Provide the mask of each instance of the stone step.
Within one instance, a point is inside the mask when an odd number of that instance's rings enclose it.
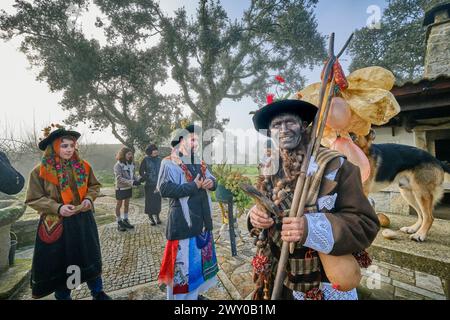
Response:
[[[438,219],[435,219],[432,227],[425,242],[416,242],[409,239],[409,235],[403,233],[399,231],[400,239],[392,240],[388,240],[383,237],[380,231],[368,251],[374,259],[394,265],[439,277],[445,282],[445,295],[449,298],[450,264],[450,237],[447,236],[450,232],[450,221]],[[409,226],[415,223],[417,217],[391,214],[387,214],[391,221],[390,229],[398,231],[402,226]]]
[[[409,239],[409,235],[399,232],[401,238],[396,240],[388,240],[383,237],[380,230],[375,240],[369,250],[377,260],[384,261],[389,263],[403,266],[407,268],[424,272],[441,277],[448,277],[450,274],[450,237],[447,236],[450,232],[450,221],[436,219],[425,242],[419,243]],[[389,229],[398,230],[402,227],[411,225],[416,221],[416,217],[387,214],[391,221]]]
[[[30,259],[16,259],[14,265],[5,272],[0,275],[0,300],[10,299],[26,282],[31,268],[32,260]]]

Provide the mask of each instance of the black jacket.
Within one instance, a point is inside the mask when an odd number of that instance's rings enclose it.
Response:
[[[198,189],[194,181],[190,182],[180,183],[172,181],[172,179],[168,179],[158,185],[161,196],[170,199],[169,204],[168,221],[166,231],[166,236],[168,240],[178,240],[190,238],[201,234],[204,229],[211,231],[213,226],[207,191],[203,189]],[[179,199],[184,197],[189,197],[187,202],[189,209],[189,214],[191,222],[190,228],[183,214],[182,206]],[[188,164],[186,166],[194,178],[201,171],[201,164]],[[161,169],[160,180],[168,166],[175,165],[169,160],[163,160]],[[208,178],[214,180],[214,185],[211,191],[214,191],[217,185],[215,178],[207,171]]]
[[[139,171],[140,176],[143,177],[146,184],[146,186],[154,186],[157,184],[158,176],[161,164],[161,158],[159,157],[152,157],[146,156],[143,160],[140,166]]]

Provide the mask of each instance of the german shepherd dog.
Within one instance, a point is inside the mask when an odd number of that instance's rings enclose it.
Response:
[[[355,144],[360,147],[369,159],[371,171],[370,175],[363,185],[366,196],[371,192],[376,192],[381,190],[393,183],[397,184],[401,194],[408,204],[414,208],[418,215],[418,219],[416,223],[410,226],[400,228],[401,231],[411,235],[410,239],[420,242],[424,242],[434,220],[433,213],[434,206],[441,200],[444,192],[442,184],[443,184],[445,172],[450,174],[450,167],[446,164],[437,159],[427,152],[417,148],[410,146],[398,144],[374,144],[375,135],[375,131],[371,130],[367,136],[359,136],[354,134],[350,134]]]

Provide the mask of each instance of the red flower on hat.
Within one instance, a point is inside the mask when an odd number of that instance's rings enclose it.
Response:
[[[285,81],[285,80],[282,76],[278,75],[276,77],[275,75],[275,80],[276,80],[280,83],[284,83]]]
[[[275,95],[273,94],[268,94],[266,97],[267,104],[270,104],[274,102],[274,99]]]

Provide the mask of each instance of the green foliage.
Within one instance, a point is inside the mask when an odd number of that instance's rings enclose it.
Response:
[[[218,1],[199,0],[196,16],[190,18],[184,9],[177,10],[173,18],[165,17],[161,19],[161,36],[165,40],[163,44],[171,70],[172,77],[179,85],[182,91],[182,99],[201,120],[204,128],[216,128],[221,129],[228,119],[218,120],[216,116],[217,107],[223,99],[239,100],[246,96],[261,99],[273,85],[273,75],[282,74],[295,91],[304,86],[304,79],[299,72],[302,68],[322,62],[325,55],[324,39],[318,32],[313,9],[318,0],[253,0],[240,19],[231,20]]]
[[[164,94],[158,90],[168,79],[165,64],[165,55],[160,45],[141,47],[131,45],[128,36],[129,28],[121,29],[117,32],[113,33],[98,20],[97,27],[102,28],[107,36],[107,42],[103,47],[97,39],[88,39],[74,17],[74,10],[83,13],[89,9],[92,1],[82,0],[36,0],[32,2],[21,0],[16,0],[15,5],[16,12],[11,15],[2,10],[0,14],[0,37],[6,41],[17,37],[21,39],[20,49],[27,56],[31,65],[39,69],[38,80],[46,81],[51,91],[64,93],[60,103],[63,109],[69,111],[70,115],[66,120],[66,124],[90,123],[90,128],[94,131],[111,127],[112,132],[121,143],[132,148],[136,147],[143,149],[150,141],[158,143],[171,132],[171,126],[178,120],[180,112],[176,96]]]
[[[351,71],[361,68],[376,65],[389,69],[394,73],[398,80],[411,80],[421,76],[423,72],[424,60],[426,49],[425,37],[426,29],[422,25],[425,7],[429,0],[390,0],[387,9],[382,13],[381,29],[370,29],[365,27],[356,31],[355,36],[349,47],[350,54],[353,60],[350,66]]]
[[[243,174],[247,176],[256,176],[260,174],[256,165],[232,165],[232,168],[236,170],[239,170]]]
[[[250,184],[252,183],[250,178],[246,177],[240,169],[236,169],[231,166],[232,165],[222,164],[212,166],[212,174],[217,178],[217,183],[223,186],[227,189],[232,192],[233,196],[233,200],[235,204],[239,211],[243,211],[251,205],[252,200],[249,196],[245,194],[239,186],[243,183]]]
[[[102,186],[107,187],[114,186],[115,180],[113,171],[112,169],[110,170],[97,170],[95,171],[95,175],[97,179],[102,185]]]
[[[313,10],[319,0],[252,0],[240,19],[231,20],[218,0],[199,0],[197,13],[189,18],[184,7],[169,15],[161,11],[157,1],[147,0],[38,0],[32,1],[16,0],[14,14],[0,13],[0,36],[6,40],[18,37],[22,40],[21,47],[33,66],[39,69],[38,79],[47,82],[51,91],[63,92],[62,108],[72,113],[66,123],[90,122],[92,130],[103,130],[108,127],[122,144],[143,149],[150,141],[158,143],[168,136],[171,126],[179,121],[181,103],[189,107],[201,121],[204,129],[213,128],[222,129],[228,119],[217,119],[217,106],[225,99],[239,100],[247,96],[262,99],[273,85],[272,79],[275,74],[281,74],[295,91],[303,86],[305,81],[299,70],[323,61],[325,56],[324,37],[319,34]],[[97,18],[96,25],[106,35],[106,44],[102,46],[97,39],[87,39],[73,14],[74,8],[83,13],[95,4],[102,12],[103,18]],[[180,94],[164,95],[160,89],[169,77],[168,72],[180,87]]]

